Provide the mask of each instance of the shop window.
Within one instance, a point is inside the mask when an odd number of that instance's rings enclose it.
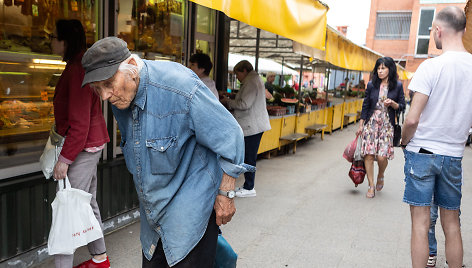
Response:
[[[434,19],[435,9],[433,8],[422,8],[420,11],[420,16],[415,52],[416,56],[427,56],[428,52],[430,37],[430,32],[432,25],[433,17]]]
[[[209,8],[203,6],[197,5],[196,10],[196,21],[195,44],[195,52],[203,53],[209,55],[211,61],[215,64],[214,60],[215,44],[215,29],[216,11]],[[210,77],[213,77],[213,68],[210,74]]]
[[[46,1],[4,0],[0,2],[0,168],[0,179],[31,172],[39,171],[38,161],[44,147],[50,127],[54,123],[53,106],[52,102],[56,83],[65,67],[65,62],[58,56],[52,55],[49,36],[55,30],[55,22],[59,19],[79,19],[82,23],[86,32],[88,45],[92,44],[99,38],[100,21],[97,14],[101,14],[100,1],[70,0]]]
[[[185,15],[187,12],[187,2],[183,0],[121,0],[119,3],[119,9],[117,21],[118,25],[117,27],[118,37],[126,41],[131,52],[144,59],[151,60],[165,60],[183,63],[184,40],[185,30]],[[122,153],[119,147],[121,140],[121,135],[115,120],[114,129],[115,127],[114,148],[113,155],[115,156]]]
[[[375,35],[375,39],[404,40],[408,40],[409,38],[411,19],[411,12],[377,12],[376,24]]]
[[[186,8],[186,1],[180,0],[123,0],[118,2],[120,7],[118,17],[118,37],[123,39],[128,43],[128,47],[131,51],[140,52],[139,55],[146,59],[153,60],[168,60],[182,63],[182,56],[184,36],[184,20]]]

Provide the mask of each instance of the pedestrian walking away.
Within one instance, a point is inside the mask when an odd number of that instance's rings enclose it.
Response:
[[[218,226],[229,222],[236,211],[233,203],[235,178],[247,171],[254,171],[254,167],[244,164],[243,132],[234,118],[206,87],[194,72],[178,63],[143,60],[129,52],[126,42],[116,37],[108,37],[96,42],[85,54],[82,61],[85,71],[83,86],[89,83],[102,99],[110,102],[121,132],[121,146],[127,167],[133,177],[140,204],[141,225],[142,267],[212,267],[215,261]]]
[[[62,180],[67,176],[72,187],[92,194],[91,205],[95,216],[101,225],[101,216],[96,199],[97,183],[97,164],[105,144],[110,141],[102,112],[100,98],[87,86],[82,88],[81,84],[85,73],[81,63],[86,47],[86,39],[84,30],[80,20],[58,20],[53,34],[51,38],[52,49],[55,54],[61,55],[67,64],[56,86],[54,100],[54,111],[57,133],[66,138],[52,176],[57,180]],[[106,252],[105,242],[103,237],[88,244],[88,249],[93,258],[76,267],[82,268],[93,267],[102,268],[109,268],[110,264]],[[73,264],[73,255],[56,254],[55,259],[56,267],[70,268]]]
[[[363,157],[369,185],[368,191],[365,197],[370,198],[375,197],[375,191],[381,191],[384,186],[384,173],[388,164],[388,160],[392,160],[394,156],[393,139],[394,134],[393,127],[395,124],[395,115],[397,111],[402,111],[405,106],[405,101],[402,83],[398,79],[397,69],[395,63],[391,57],[383,57],[378,59],[372,72],[372,80],[368,83],[362,108],[361,117],[356,135],[360,136],[362,140],[361,153]],[[377,181],[374,187],[374,160],[377,160],[379,171],[377,177]]]
[[[464,12],[458,7],[447,7],[437,13],[433,21],[432,32],[436,47],[442,50],[442,54],[435,58],[424,61],[418,68],[409,85],[409,89],[415,92],[410,109],[404,124],[401,144],[404,149],[405,161],[405,187],[403,201],[410,205],[412,227],[411,236],[411,250],[412,268],[424,268],[428,261],[428,232],[430,225],[430,208],[432,200],[439,207],[441,223],[446,239],[445,249],[446,259],[450,268],[460,268],[463,264],[463,249],[459,218],[459,211],[461,203],[462,169],[462,158],[469,131],[472,124],[472,111],[469,106],[472,101],[472,93],[469,88],[472,83],[472,55],[466,51],[461,40],[465,30],[466,20]]]
[[[268,113],[266,108],[265,87],[263,82],[259,75],[253,68],[252,64],[245,60],[236,64],[233,69],[237,78],[242,84],[241,88],[236,95],[234,100],[226,98],[221,100],[228,108],[233,110],[234,116],[240,125],[244,132],[245,150],[245,163],[252,166],[256,166],[257,154],[262,136],[264,132],[271,129]],[[244,174],[245,178],[244,185],[236,189],[236,196],[241,197],[252,197],[256,196],[255,183],[255,173],[249,172]]]

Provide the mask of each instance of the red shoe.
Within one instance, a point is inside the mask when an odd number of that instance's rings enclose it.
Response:
[[[96,263],[91,259],[82,263],[77,266],[74,266],[74,268],[110,268],[110,263],[108,257],[108,255],[106,259],[106,260],[100,263]]]

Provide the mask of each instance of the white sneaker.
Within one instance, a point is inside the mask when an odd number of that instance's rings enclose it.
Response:
[[[427,262],[427,266],[425,267],[429,268],[433,268],[436,267],[436,263],[437,257],[433,255],[430,255]]]
[[[244,189],[243,187],[240,187],[236,189],[235,192],[236,197],[255,197],[256,195],[256,190],[254,188],[251,190]]]

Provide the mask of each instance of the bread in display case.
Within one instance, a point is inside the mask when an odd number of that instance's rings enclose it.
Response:
[[[54,121],[53,99],[55,86],[65,66],[59,57],[39,54],[0,51],[0,168],[16,165],[23,161],[36,162],[45,143],[50,128]]]

